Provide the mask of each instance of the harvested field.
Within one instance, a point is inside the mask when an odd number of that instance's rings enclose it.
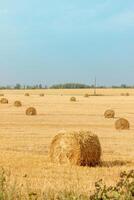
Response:
[[[93,191],[95,181],[102,179],[109,185],[113,185],[118,180],[120,171],[134,169],[134,90],[104,89],[98,91],[98,93],[105,96],[92,96],[89,98],[83,98],[84,94],[87,93],[92,94],[94,91],[90,90],[32,90],[27,92],[31,94],[28,98],[24,95],[25,91],[20,90],[4,91],[5,96],[9,100],[9,104],[0,104],[0,143],[0,165],[11,172],[12,175],[21,183],[26,181],[31,183],[30,187],[43,190],[51,188],[57,192],[66,188],[73,188],[78,191],[83,193]],[[60,165],[51,163],[48,157],[49,146],[53,137],[62,130],[69,132],[82,130],[86,131],[90,131],[98,135],[102,148],[102,162],[101,166],[95,167],[84,167]],[[114,125],[117,118],[126,118],[130,123],[130,130],[116,130]],[[115,119],[110,119],[108,120],[104,118],[104,111],[111,108],[117,113]],[[31,106],[36,108],[39,114],[35,117],[27,117],[25,114],[26,109]],[[17,109],[13,106],[15,99],[18,99],[23,102],[23,106]],[[71,96],[76,96],[78,101],[75,103],[70,102]],[[122,96],[119,94],[128,92],[131,96]],[[39,98],[39,94],[45,93],[45,98]]]

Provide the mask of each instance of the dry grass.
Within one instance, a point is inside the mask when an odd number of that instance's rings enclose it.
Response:
[[[1,125],[0,138],[1,143],[0,148],[0,166],[3,166],[11,171],[12,175],[12,179],[16,178],[20,185],[26,181],[30,188],[46,190],[50,188],[55,192],[70,188],[76,191],[89,194],[90,190],[94,191],[94,184],[98,179],[102,179],[109,185],[113,185],[118,180],[120,172],[126,170],[134,169],[134,111],[134,90],[131,89],[127,91],[132,94],[126,98],[125,96],[120,96],[121,92],[126,92],[126,90],[111,90],[100,90],[97,92],[109,96],[106,96],[83,98],[84,94],[89,92],[89,90],[44,90],[45,98],[39,98],[39,95],[43,90],[34,90],[28,91],[31,95],[28,99],[24,95],[25,91],[17,90],[4,91],[5,96],[9,99],[9,105],[4,105],[0,104],[0,127]],[[90,130],[98,135],[102,148],[102,166],[94,168],[74,166],[61,166],[50,162],[47,155],[52,138],[61,130],[65,130],[68,132],[83,130]],[[102,114],[106,108],[111,107],[115,110],[117,116],[127,118],[131,125],[130,130],[124,130],[123,132],[115,129],[114,124],[115,119],[113,120],[106,120]],[[39,114],[35,117],[28,117],[24,115],[26,108],[32,105],[37,109]],[[16,99],[20,99],[23,103],[23,107],[21,109],[17,109],[12,105]],[[78,102],[75,104],[69,101],[69,95],[72,96],[77,95]],[[63,93],[63,97],[59,95]]]

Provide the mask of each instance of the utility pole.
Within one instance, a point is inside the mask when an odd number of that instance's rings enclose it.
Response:
[[[94,96],[96,96],[96,87],[97,83],[96,78],[95,76],[94,85]]]

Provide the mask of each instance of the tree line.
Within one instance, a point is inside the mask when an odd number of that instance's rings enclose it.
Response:
[[[9,85],[5,86],[0,86],[0,89],[83,89],[94,88],[96,87],[94,85],[90,85],[78,83],[71,83],[59,84],[55,84],[51,86],[44,85],[44,87],[42,84],[30,85],[22,85],[18,83],[16,85],[12,86]],[[134,88],[134,86],[129,86],[125,84],[120,84],[122,85],[117,86],[119,85],[114,85],[110,87],[104,86],[97,86],[96,88]]]

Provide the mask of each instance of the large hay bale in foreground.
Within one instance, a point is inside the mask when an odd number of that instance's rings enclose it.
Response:
[[[115,123],[115,128],[118,130],[128,130],[130,127],[129,121],[127,119],[122,118],[118,119]]]
[[[26,115],[30,116],[37,115],[37,112],[35,108],[33,107],[29,107],[28,109],[27,107],[26,114]]]
[[[30,94],[29,93],[25,93],[25,96],[30,96]]]
[[[21,107],[22,105],[21,101],[15,101],[14,104],[15,107]]]
[[[71,96],[70,101],[75,102],[76,102],[76,97],[72,97]]]
[[[88,131],[87,132],[81,131],[79,132],[78,132],[64,133],[66,132],[60,133],[54,137],[51,143],[50,148],[50,158],[52,162],[63,164],[69,164],[83,166],[94,166],[100,163],[101,153],[101,146],[99,141],[98,136]]]
[[[3,97],[0,101],[1,104],[8,104],[8,99],[4,98]]]
[[[104,114],[105,118],[114,118],[115,116],[115,111],[110,109],[108,110],[106,110]]]

